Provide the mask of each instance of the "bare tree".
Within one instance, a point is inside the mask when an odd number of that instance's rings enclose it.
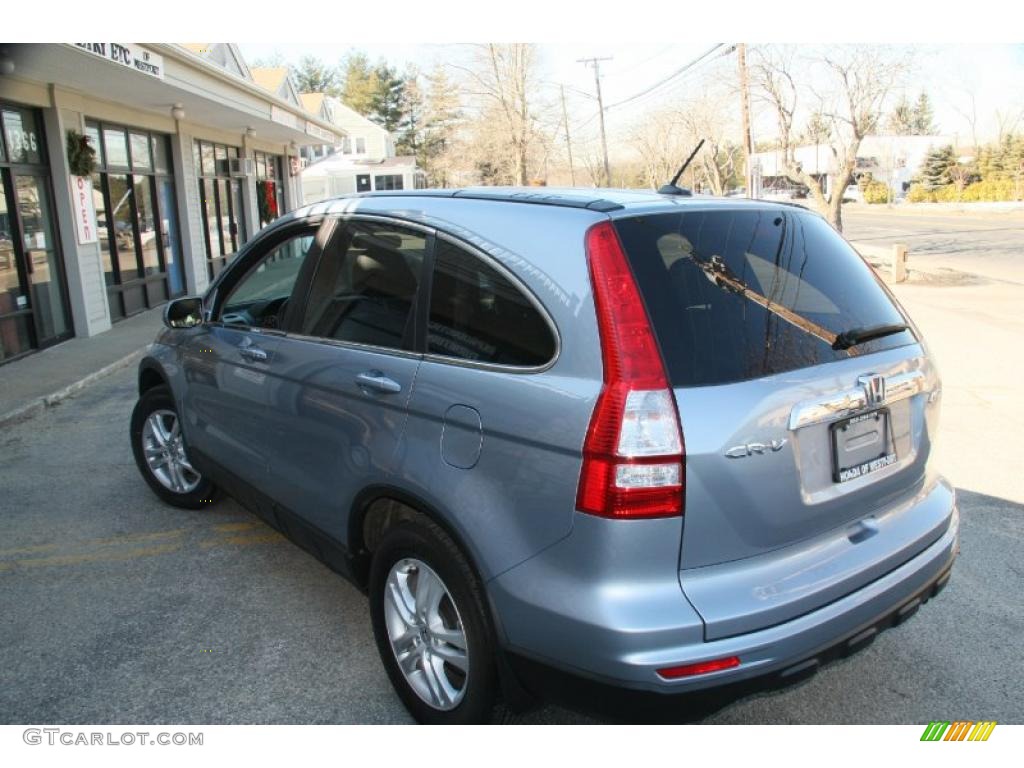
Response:
[[[629,141],[640,158],[644,182],[654,190],[670,180],[685,156],[684,149],[689,138],[685,127],[676,109],[664,109],[646,116],[631,129]]]
[[[538,65],[536,45],[523,43],[503,44],[490,43],[475,46],[476,54],[473,68],[453,65],[467,75],[469,92],[483,100],[484,112],[489,111],[501,127],[502,141],[507,151],[504,157],[510,165],[510,174],[515,184],[526,185],[529,180],[529,162],[532,145],[536,138],[534,106],[532,102]],[[493,106],[493,112],[486,109]]]
[[[976,99],[973,89],[965,88],[964,93],[968,102],[961,106],[954,102],[951,105],[956,112],[968,123],[971,134],[974,156],[977,157],[980,150],[980,143],[978,138],[977,125],[978,121]]]
[[[684,143],[692,149],[702,138],[705,142],[694,162],[694,178],[716,196],[723,195],[729,182],[734,177],[743,154],[742,146],[729,140],[729,136],[734,134],[728,103],[728,93],[705,90],[700,96],[685,102],[678,112],[680,122],[684,128]],[[677,165],[686,157],[691,149],[686,149],[686,154],[676,160]]]
[[[791,180],[806,186],[817,206],[838,231],[842,231],[842,203],[844,191],[854,178],[858,151],[863,138],[877,128],[889,93],[906,71],[908,63],[901,55],[877,47],[857,46],[834,47],[802,57],[805,67],[803,80],[798,80],[796,58],[790,50],[767,46],[756,49],[751,74],[758,97],[768,104],[776,119],[780,148],[780,164],[782,173]],[[796,160],[797,124],[804,116],[799,110],[801,96],[813,96],[820,106],[815,112],[831,125],[828,141],[834,163],[828,174],[830,184],[827,190],[819,177],[810,173]]]
[[[1004,109],[995,111],[995,118],[997,130],[997,143],[1002,144],[1005,138],[1016,133],[1018,127],[1024,118],[1024,106],[1018,105],[1005,107]]]

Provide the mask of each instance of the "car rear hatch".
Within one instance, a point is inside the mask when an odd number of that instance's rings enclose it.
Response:
[[[938,376],[903,313],[867,265],[822,218],[805,211],[774,206],[718,205],[617,219],[616,225],[651,319],[679,409],[686,452],[685,509],[679,580],[688,599],[705,619],[707,639],[727,637],[781,623],[840,598],[892,570],[938,539],[950,521],[951,491],[925,471],[937,417]]]

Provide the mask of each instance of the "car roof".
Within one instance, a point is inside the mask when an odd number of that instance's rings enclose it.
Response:
[[[477,200],[525,204],[534,204],[592,211],[616,217],[644,212],[669,211],[687,207],[740,208],[756,207],[769,209],[804,208],[798,204],[741,198],[724,198],[705,195],[668,195],[649,190],[600,188],[513,187],[468,187],[455,189],[437,189],[378,191],[338,196],[315,203],[295,212],[297,217],[312,212],[334,213],[351,210],[352,200],[394,198],[407,210],[410,202],[418,198],[435,199],[439,198]]]

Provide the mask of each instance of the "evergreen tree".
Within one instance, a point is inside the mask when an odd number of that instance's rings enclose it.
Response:
[[[398,153],[416,156],[418,165],[423,167],[426,161],[423,156],[424,140],[424,117],[425,105],[423,93],[419,83],[419,72],[414,66],[410,66],[403,75],[403,88],[401,98],[401,103],[403,115],[398,127],[400,135],[396,143]]]
[[[936,148],[930,151],[923,162],[920,174],[920,181],[926,189],[931,190],[948,185],[952,182],[951,171],[957,163],[957,157],[952,146],[948,146]]]
[[[335,70],[325,65],[320,59],[311,56],[307,56],[302,58],[292,76],[297,90],[301,93],[317,93],[322,92],[335,96],[339,91],[338,76]]]
[[[349,107],[361,115],[368,116],[373,108],[373,98],[378,89],[378,77],[377,70],[372,66],[364,53],[357,51],[352,53],[343,60],[340,66],[342,85],[340,98]]]
[[[404,107],[403,102],[404,82],[394,68],[382,62],[377,68],[377,87],[372,97],[369,117],[387,130],[393,133],[397,131],[404,118]]]
[[[933,110],[928,96],[926,92],[922,90],[913,109],[913,128],[912,133],[915,135],[933,135],[938,132],[938,128],[934,123]]]
[[[423,121],[424,125],[422,153],[423,159],[422,166],[433,184],[440,186],[448,186],[449,182],[448,166],[457,130],[461,119],[459,88],[449,79],[443,66],[438,66],[427,78],[427,88]]]
[[[914,133],[915,121],[915,110],[904,94],[887,119],[886,127],[889,132],[896,135],[911,135]]]

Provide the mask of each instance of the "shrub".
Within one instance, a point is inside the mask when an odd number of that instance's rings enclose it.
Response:
[[[872,180],[863,188],[863,198],[866,203],[871,204],[883,204],[889,202],[889,188],[884,182]]]
[[[1008,178],[989,179],[972,184],[965,188],[961,199],[971,201],[1011,201],[1016,199],[1016,186],[1013,180]]]
[[[1024,185],[1019,185],[1012,178],[1002,177],[972,183],[959,192],[954,184],[946,185],[929,190],[920,184],[913,184],[907,194],[907,202],[1002,202],[1020,200],[1024,191]]]
[[[935,202],[935,197],[932,191],[928,190],[922,184],[912,184],[909,190],[906,198],[908,202],[916,203],[921,202]]]

